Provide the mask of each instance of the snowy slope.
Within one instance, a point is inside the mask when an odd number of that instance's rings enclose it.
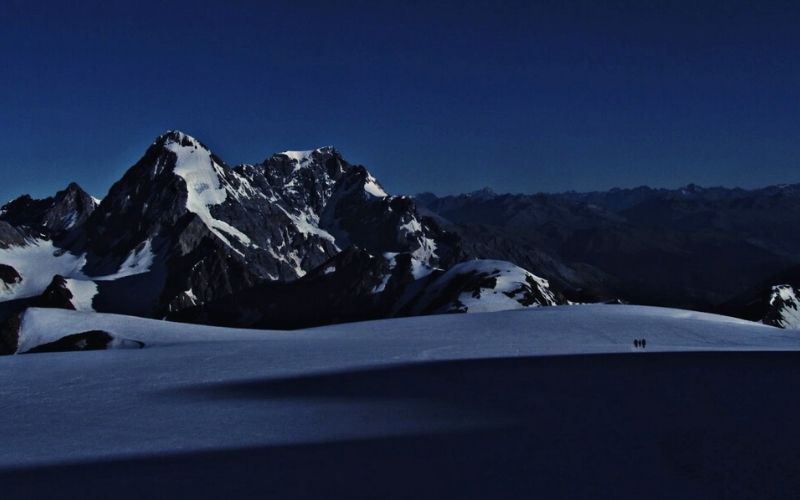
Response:
[[[83,270],[86,260],[86,255],[77,255],[56,247],[51,240],[35,239],[24,244],[0,248],[0,263],[9,265],[17,271],[22,279],[19,283],[11,287],[0,287],[0,302],[9,300],[33,297],[41,294],[51,282],[55,274],[67,278],[68,288],[78,302],[72,304],[79,310],[91,310],[92,299],[97,293],[96,281],[111,281],[126,277],[148,272],[152,264],[154,256],[150,248],[149,240],[144,242],[130,253],[117,271],[110,275],[87,277]]]
[[[48,240],[36,239],[23,246],[11,246],[7,248],[0,248],[0,262],[15,268],[23,280],[16,286],[7,290],[0,289],[0,301],[31,297],[41,294],[50,283],[56,274],[69,278],[80,279],[87,279],[82,270],[86,260],[84,256],[77,255],[58,249]]]
[[[375,397],[331,397],[325,392],[296,397],[281,396],[281,381],[296,380],[302,395],[304,378],[363,370],[395,370],[397,366],[420,367],[447,360],[512,359],[558,354],[591,353],[633,353],[632,339],[646,337],[649,352],[800,350],[800,337],[794,332],[724,317],[685,311],[645,307],[596,305],[540,308],[484,314],[432,316],[341,325],[290,332],[250,331],[195,326],[104,314],[31,308],[25,315],[20,336],[23,349],[77,331],[102,328],[117,336],[146,343],[145,349],[0,356],[0,410],[5,416],[0,471],[49,464],[103,462],[114,458],[167,456],[182,453],[321,443],[497,428],[509,424],[506,417],[414,397],[427,391],[417,385],[386,388],[378,379]],[[277,394],[258,392],[275,380]],[[322,386],[344,391],[350,386]]]
[[[23,314],[18,344],[18,352],[25,352],[37,346],[51,342],[70,334],[93,330],[103,330],[117,337],[144,342],[147,346],[168,345],[197,342],[249,340],[282,334],[279,332],[269,332],[254,330],[218,328],[200,325],[190,325],[114,314],[94,313],[79,309],[76,311],[60,309],[28,308]],[[71,292],[74,284],[67,282]]]
[[[682,310],[638,306],[582,305],[484,313],[473,315],[445,315],[394,319],[335,325],[296,331],[272,331],[224,328],[162,321],[113,314],[91,313],[58,309],[29,308],[23,315],[18,351],[22,352],[73,333],[91,330],[103,330],[120,337],[141,342],[150,347],[200,342],[221,342],[287,339],[314,342],[324,338],[345,342],[362,341],[366,344],[396,337],[409,347],[445,342],[449,346],[437,348],[435,358],[451,358],[517,355],[548,355],[629,352],[632,339],[645,337],[651,340],[648,349],[658,351],[709,350],[790,349],[800,348],[800,335],[765,325],[729,317]],[[426,359],[429,349],[420,349],[420,355],[403,355],[404,360]],[[347,356],[340,360],[346,364]]]

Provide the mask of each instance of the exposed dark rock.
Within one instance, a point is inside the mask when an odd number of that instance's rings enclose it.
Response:
[[[522,306],[564,304],[564,298],[549,290],[546,284],[537,283],[528,272],[504,262],[504,269],[459,270],[459,265],[447,272],[430,268],[424,276],[414,277],[412,267],[421,265],[408,254],[400,254],[389,260],[373,256],[368,252],[352,246],[301,279],[284,283],[263,283],[221,299],[174,312],[167,317],[171,320],[226,326],[277,329],[294,329],[319,325],[403,316],[457,312],[467,312],[467,307],[458,301],[462,293],[469,293],[479,299],[481,293],[502,293]],[[495,291],[501,273],[512,273],[519,283],[514,290]]]
[[[60,251],[87,258],[77,279],[97,278],[92,307],[98,311],[242,326],[296,327],[399,315],[401,305],[422,294],[430,279],[416,276],[425,268],[435,277],[465,258],[460,236],[442,227],[437,217],[421,213],[412,198],[388,195],[365,167],[350,164],[332,147],[278,153],[258,164],[231,168],[199,141],[179,131],[170,131],[159,137],[112,188],[99,205],[74,183],[52,197],[37,201],[25,195],[3,207],[0,218],[0,244],[36,244],[35,238],[48,239]],[[9,314],[29,306],[75,308],[65,276],[56,276],[41,295],[18,303]],[[479,196],[488,199],[495,195],[487,192]]]
[[[203,303],[219,300],[253,287],[297,280],[333,258],[344,248],[354,244],[377,256],[387,252],[418,252],[420,257],[447,265],[459,259],[458,238],[419,218],[410,198],[373,196],[367,191],[381,188],[363,167],[349,165],[333,147],[326,147],[311,151],[279,153],[258,164],[230,168],[197,140],[178,132],[170,132],[156,139],[142,158],[116,183],[86,225],[87,264],[84,269],[91,277],[114,273],[146,244],[163,275],[158,286],[151,283],[148,292],[156,294],[149,315],[159,317]],[[198,196],[216,188],[218,202],[208,207],[208,219],[187,210],[188,195]],[[215,176],[219,186],[186,184],[185,168],[204,168]],[[95,303],[102,312],[118,310],[102,296],[121,285],[103,283]],[[426,251],[435,245],[437,253]]]
[[[380,297],[373,293],[373,289],[380,283],[388,269],[386,261],[352,246],[340,253],[311,273],[297,280],[289,282],[264,282],[226,297],[187,309],[174,311],[167,318],[171,320],[227,326],[239,326],[255,328],[292,329],[327,324],[373,319],[381,316]]]
[[[94,330],[68,335],[56,341],[41,345],[28,350],[23,354],[34,353],[102,350],[110,348],[115,339],[110,333],[100,330]],[[144,343],[127,339],[121,342],[115,347],[128,348],[140,348],[144,347]]]
[[[761,320],[766,324],[781,328],[800,329],[800,293],[797,288],[789,284],[775,285],[771,289],[766,312]]]
[[[0,290],[4,286],[8,288],[21,282],[23,278],[19,274],[16,269],[8,265],[0,263]]]
[[[79,230],[96,208],[94,200],[75,183],[70,183],[66,189],[58,192],[55,196],[43,199],[33,199],[28,195],[24,195],[8,203],[0,209],[0,220],[18,228],[28,228],[50,237],[56,238],[64,236],[67,232]]]
[[[56,275],[43,293],[33,301],[33,306],[37,307],[67,309],[74,310],[75,308],[71,301],[73,296],[67,286],[66,279],[62,276]]]
[[[4,220],[0,216],[0,249],[7,248],[11,246],[17,246],[25,244],[26,233],[16,228]]]
[[[14,354],[16,351],[18,343],[18,336],[21,323],[21,319],[19,314],[13,314],[3,321],[0,321],[0,355],[7,355]]]

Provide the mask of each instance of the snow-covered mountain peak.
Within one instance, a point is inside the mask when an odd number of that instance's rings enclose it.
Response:
[[[174,132],[164,145],[166,149],[176,155],[176,159],[173,173],[184,180],[187,192],[186,209],[197,215],[210,230],[219,238],[230,246],[229,236],[239,240],[243,245],[250,245],[251,241],[249,237],[231,225],[212,216],[209,208],[224,203],[228,196],[228,191],[223,183],[224,178],[224,167],[217,162],[209,150],[202,146],[199,142],[187,135],[180,132]]]
[[[292,282],[313,271],[352,245],[372,254],[407,253],[428,268],[449,266],[460,258],[457,241],[418,214],[410,198],[389,196],[365,167],[349,164],[333,146],[274,154],[262,163],[230,167],[197,139],[181,131],[172,130],[160,135],[99,203],[74,184],[46,202],[26,198],[0,215],[0,247],[21,246],[30,238],[47,238],[85,260],[76,270],[61,265],[45,272],[42,283],[28,281],[29,269],[11,265],[33,287],[30,297],[41,292],[56,273],[67,279],[86,279],[99,283],[97,307],[159,317],[220,298],[261,283]],[[137,289],[137,302],[118,299],[125,297],[129,289]],[[9,287],[19,287],[9,272]],[[132,266],[133,260],[147,265]],[[137,273],[125,272],[135,266]],[[63,234],[63,244],[55,237]],[[26,255],[37,249],[26,248]]]
[[[307,150],[289,150],[276,153],[266,160],[263,164],[283,164],[288,162],[293,168],[293,171],[297,171],[303,168],[316,164],[323,163],[329,159],[335,157],[341,160],[343,156],[332,146],[323,146],[315,149]]]
[[[186,147],[190,147],[207,150],[209,149],[195,138],[190,135],[178,130],[169,130],[157,138],[153,144],[166,146],[170,144],[177,144]]]
[[[68,193],[80,193],[84,192],[84,191],[79,184],[73,181],[69,183],[65,190],[67,194]]]

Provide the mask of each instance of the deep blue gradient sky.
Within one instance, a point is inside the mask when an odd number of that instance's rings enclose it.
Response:
[[[674,187],[688,183],[751,187],[800,180],[800,6],[797,2],[613,2],[339,2],[193,2],[146,6],[144,2],[41,2],[5,0],[0,3],[0,193],[3,200],[24,192],[46,196],[75,179],[93,194],[102,196],[160,132],[176,127],[199,138],[230,164],[259,161],[275,151],[335,144],[350,161],[367,165],[391,193],[460,192],[489,186],[499,191],[524,192],[601,189],[642,185]]]

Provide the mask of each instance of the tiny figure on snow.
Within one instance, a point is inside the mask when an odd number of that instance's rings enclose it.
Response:
[[[634,348],[639,348],[639,341],[638,339],[634,339],[633,344],[634,342]]]
[[[643,350],[646,346],[646,339],[641,339],[640,344],[641,344],[641,348],[643,348]]]

